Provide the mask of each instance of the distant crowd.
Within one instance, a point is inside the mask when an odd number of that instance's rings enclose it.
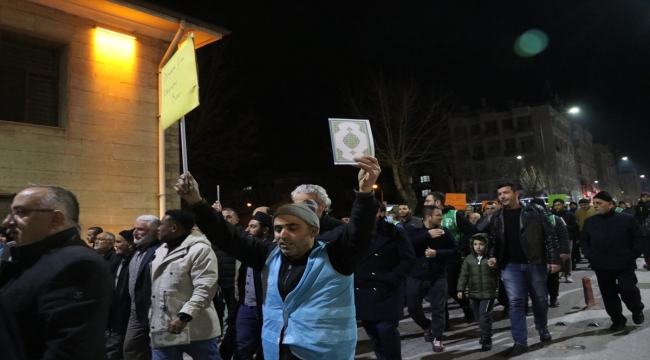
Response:
[[[644,323],[643,307],[635,273],[637,258],[645,254],[645,269],[650,265],[650,193],[642,193],[636,206],[616,201],[606,190],[576,203],[557,199],[548,204],[543,199],[520,200],[517,184],[505,183],[497,187],[498,200],[487,202],[480,211],[469,204],[464,210],[445,205],[446,194],[435,191],[426,196],[421,214],[414,215],[406,203],[389,209],[377,200],[372,187],[382,170],[375,158],[366,156],[355,159],[360,170],[354,203],[349,216],[340,221],[328,215],[332,203],[323,187],[312,184],[299,185],[291,194],[293,202],[275,209],[259,206],[243,227],[236,211],[219,203],[208,203],[201,195],[198,182],[189,173],[181,175],[174,189],[187,204],[187,210],[167,210],[162,218],[146,214],[135,218],[133,228],[112,233],[96,226],[84,229],[86,242],[81,237],[78,201],[72,192],[57,186],[31,186],[18,193],[0,231],[0,347],[6,359],[182,359],[184,353],[195,359],[354,359],[356,349],[358,321],[366,331],[378,359],[401,359],[401,341],[398,327],[405,310],[421,329],[423,338],[433,352],[444,352],[445,332],[452,330],[447,300],[455,301],[463,312],[465,323],[477,323],[482,336],[477,341],[484,352],[492,349],[493,308],[502,306],[501,318],[509,318],[513,343],[507,356],[515,356],[529,350],[526,320],[530,298],[535,327],[541,343],[553,340],[547,325],[548,308],[560,306],[559,283],[571,283],[577,264],[585,263],[595,272],[612,331],[624,330],[628,320],[622,313],[622,303],[631,311],[633,324]],[[424,300],[430,304],[430,316],[425,315]]]

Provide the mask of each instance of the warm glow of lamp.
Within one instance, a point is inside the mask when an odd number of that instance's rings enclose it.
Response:
[[[98,27],[94,31],[93,48],[96,62],[114,65],[130,69],[134,67],[136,48],[136,38],[134,37]]]
[[[136,37],[118,32],[110,30],[100,27],[96,27],[97,30],[115,35],[124,37],[128,39],[135,40],[136,38]]]
[[[250,202],[246,204],[247,207],[251,207],[252,206],[252,202],[251,204]]]
[[[373,189],[377,189],[378,187],[377,183],[376,185],[375,183],[372,187]]]

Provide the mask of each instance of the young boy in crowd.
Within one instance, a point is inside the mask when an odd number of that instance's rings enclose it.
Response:
[[[466,286],[469,288],[468,296],[470,300],[472,308],[478,321],[481,332],[481,338],[479,342],[482,346],[482,350],[487,351],[492,348],[492,320],[491,316],[498,290],[498,277],[495,271],[488,266],[486,255],[489,243],[487,234],[483,233],[477,233],[470,238],[471,249],[471,254],[466,257],[462,266],[457,288],[459,298],[463,298]]]

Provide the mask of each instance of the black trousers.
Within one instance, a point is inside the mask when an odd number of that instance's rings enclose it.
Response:
[[[237,343],[236,322],[238,311],[240,305],[235,296],[235,288],[231,288],[227,289],[222,289],[215,298],[219,303],[220,307],[224,309],[224,304],[228,311],[225,321],[221,319],[223,318],[224,310],[221,313],[221,317],[220,321],[225,324],[226,331],[223,335],[221,344],[219,349],[222,359],[227,360],[233,359],[238,360],[240,359],[237,349]]]
[[[495,303],[495,299],[470,299],[470,302],[481,331],[481,336],[484,338],[491,338],[493,333],[492,332],[492,311]]]
[[[447,282],[448,288],[447,292],[450,297],[456,301],[456,302],[461,308],[465,314],[470,313],[470,302],[466,297],[458,298],[457,286],[460,275],[462,264],[462,262],[452,262],[447,264],[446,268],[447,274]],[[446,323],[449,323],[449,317],[448,304],[449,303],[445,302],[445,319]]]
[[[401,341],[398,329],[399,319],[392,320],[372,321],[362,320],[362,324],[372,343],[374,351],[378,360],[401,360]]]
[[[557,273],[548,274],[546,283],[547,285],[547,289],[548,295],[552,298],[557,298],[559,295],[559,272],[555,272]]]
[[[424,331],[428,331],[431,336],[441,341],[445,326],[444,307],[447,297],[447,278],[441,278],[431,281],[414,279],[407,276],[406,283],[406,293],[408,312],[415,323],[421,327]],[[431,320],[426,319],[423,309],[422,304],[425,294],[429,298],[431,313]]]
[[[622,307],[621,300],[632,313],[642,312],[644,308],[644,304],[642,303],[640,291],[636,285],[638,281],[636,276],[633,270],[595,270],[596,275],[607,314],[608,314],[614,323],[625,323],[626,320],[622,313]]]

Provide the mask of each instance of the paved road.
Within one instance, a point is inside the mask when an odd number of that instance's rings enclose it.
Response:
[[[518,359],[556,359],[625,360],[629,359],[650,360],[650,272],[641,268],[636,272],[644,304],[646,321],[643,325],[634,325],[631,319],[631,313],[623,306],[628,321],[626,329],[617,333],[610,332],[608,328],[611,323],[604,309],[594,272],[586,268],[586,264],[579,264],[573,275],[574,283],[560,283],[560,307],[549,309],[549,329],[553,336],[553,341],[542,345],[534,328],[532,315],[528,316],[529,340],[530,351],[515,358]],[[482,352],[478,343],[480,332],[476,323],[466,324],[461,310],[454,306],[451,314],[452,331],[445,333],[445,351],[441,353],[433,353],[430,344],[424,342],[421,330],[409,317],[401,321],[399,330],[402,337],[402,352],[404,360],[423,359],[490,359],[505,358],[504,354],[513,344],[510,334],[509,320],[498,320],[503,307],[497,306],[494,312],[494,325],[493,349],[489,352]],[[376,359],[366,334],[361,327],[359,331],[359,340],[356,359]],[[585,305],[581,277],[590,277],[598,309],[583,310]],[[642,267],[642,259],[638,259],[638,267]],[[595,328],[592,323],[600,325]]]

